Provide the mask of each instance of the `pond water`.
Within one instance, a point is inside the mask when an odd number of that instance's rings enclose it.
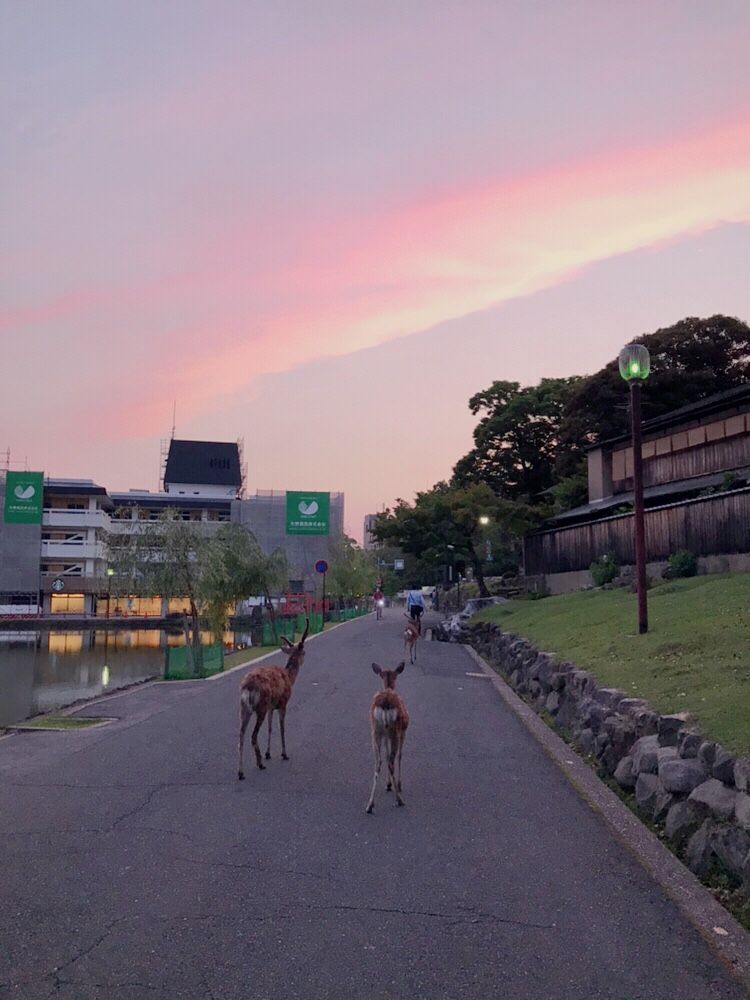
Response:
[[[167,646],[184,645],[184,637],[157,630],[109,631],[100,630],[66,631],[29,631],[0,632],[0,726],[12,725],[38,713],[56,710],[82,699],[88,699],[149,678],[163,676]],[[249,637],[227,632],[224,647],[232,647]]]

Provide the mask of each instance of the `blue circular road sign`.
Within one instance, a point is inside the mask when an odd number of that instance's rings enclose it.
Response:
[[[317,573],[324,574],[328,571],[329,567],[327,561],[323,560],[316,561],[315,569]]]

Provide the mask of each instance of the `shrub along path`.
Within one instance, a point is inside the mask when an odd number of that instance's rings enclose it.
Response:
[[[542,649],[592,672],[604,685],[622,689],[633,696],[643,697],[659,712],[689,711],[695,717],[703,733],[737,752],[750,753],[750,622],[750,574],[695,577],[658,584],[649,591],[649,634],[638,636],[635,596],[626,590],[590,591],[548,598],[540,601],[514,601],[482,611],[475,620],[496,622],[505,630],[527,637]]]

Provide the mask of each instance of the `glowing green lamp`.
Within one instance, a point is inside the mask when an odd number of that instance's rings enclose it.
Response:
[[[650,371],[650,357],[648,349],[640,344],[627,344],[619,354],[619,370],[623,379],[629,382],[648,379]]]

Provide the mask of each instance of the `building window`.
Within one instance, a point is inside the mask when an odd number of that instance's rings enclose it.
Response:
[[[51,594],[50,609],[51,614],[83,614],[84,610],[85,598],[83,594],[61,593],[61,594]]]

